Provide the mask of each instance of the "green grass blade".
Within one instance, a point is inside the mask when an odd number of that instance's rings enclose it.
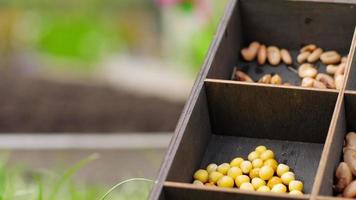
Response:
[[[73,166],[71,167],[67,170],[65,172],[62,176],[55,184],[49,195],[49,196],[48,200],[54,200],[57,194],[60,190],[66,181],[67,181],[79,170],[83,167],[85,166],[92,161],[97,159],[98,158],[98,154],[93,154],[89,156],[88,157],[81,160]]]

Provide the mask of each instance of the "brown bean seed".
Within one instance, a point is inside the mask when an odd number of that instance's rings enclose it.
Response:
[[[318,48],[312,52],[308,57],[307,60],[309,63],[313,63],[319,60],[320,57],[323,52],[324,51],[320,48]]]
[[[328,75],[323,73],[320,73],[316,76],[316,80],[321,82],[324,83],[325,86],[330,89],[334,89],[336,88],[334,80],[331,76]]]
[[[307,51],[300,53],[297,57],[298,64],[299,63],[304,63],[311,54],[309,51]]]
[[[340,54],[339,54],[335,51],[328,51],[323,53],[322,53],[320,57],[320,59],[322,62],[322,63],[327,65],[330,64],[336,64],[340,62],[341,61],[341,57]]]
[[[278,65],[280,63],[281,59],[280,51],[278,47],[274,46],[269,46],[267,49],[267,57],[270,64],[276,66],[274,65]]]
[[[314,88],[325,89],[327,88],[325,84],[319,81],[315,80],[314,79],[313,86]]]
[[[335,77],[340,75],[344,75],[345,70],[346,66],[346,63],[341,63],[336,71],[334,75]]]
[[[263,78],[262,76],[258,82],[261,83],[269,84],[271,81],[272,76],[269,74],[264,75]]]
[[[326,72],[331,75],[335,74],[336,70],[337,71],[339,67],[338,65],[327,65],[326,68]]]
[[[341,89],[343,85],[344,81],[344,75],[338,75],[334,77],[335,83],[336,90],[337,89]]]
[[[348,56],[343,56],[341,59],[341,63],[346,63],[348,58]]]
[[[243,72],[238,70],[238,71],[235,72],[235,77],[237,81],[248,82],[254,82],[251,77],[247,75],[247,74]]]
[[[337,168],[335,174],[336,179],[335,190],[338,192],[342,192],[351,182],[353,177],[351,171],[349,167],[345,162],[341,162]]]
[[[298,74],[301,78],[310,77],[312,78],[316,76],[317,74],[317,70],[312,66],[314,65],[307,63],[305,63],[301,65],[298,69]]]
[[[300,53],[306,52],[309,51],[309,52],[313,51],[317,48],[316,45],[312,44],[308,44],[310,45],[307,45],[302,48],[301,47]]]
[[[284,63],[288,65],[291,65],[292,63],[292,58],[288,50],[284,49],[281,49],[280,54],[281,54],[281,58]]]
[[[274,74],[276,75],[272,76],[271,80],[271,84],[280,85],[282,84],[282,79],[278,74]]]
[[[343,192],[343,197],[350,198],[356,197],[356,180],[354,181],[353,181],[347,186]]]
[[[267,50],[265,45],[261,45],[258,51],[257,60],[258,60],[258,64],[262,65],[265,64],[267,57]]]
[[[309,77],[305,77],[307,78],[303,78],[301,84],[302,87],[313,87],[314,79]]]

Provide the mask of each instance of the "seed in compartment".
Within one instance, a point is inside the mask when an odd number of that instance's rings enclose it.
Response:
[[[248,82],[254,82],[250,76],[249,76],[245,73],[241,71],[237,70],[235,73],[235,77],[237,81]]]
[[[266,184],[266,182],[260,178],[256,177],[251,180],[251,184],[252,184],[255,190],[256,190],[262,186],[265,186]]]
[[[335,85],[336,89],[341,89],[343,85],[344,81],[344,75],[337,75],[339,76],[335,76],[334,80],[335,78]]]
[[[346,146],[343,153],[344,153],[343,158],[345,163],[347,163],[348,167],[349,165],[351,171],[354,176],[356,176],[356,150],[352,149],[347,146]]]
[[[224,163],[222,164],[217,167],[217,171],[223,174],[224,175],[226,175],[229,169],[230,169],[230,165],[228,163]]]
[[[284,164],[280,164],[277,166],[277,170],[276,171],[278,176],[282,176],[282,175],[290,170],[289,166]]]
[[[259,158],[260,157],[260,153],[255,151],[251,151],[253,152],[249,153],[248,158],[248,160],[252,162],[254,160]]]
[[[274,158],[274,154],[273,151],[269,150],[267,150],[263,152],[260,156],[261,159],[265,161],[265,160],[269,159],[273,159]]]
[[[241,190],[254,191],[254,188],[252,184],[248,182],[244,182],[244,184],[243,182],[239,188]]]
[[[309,77],[306,77],[302,79],[301,86],[304,87],[313,87],[314,83],[314,79]]]
[[[198,180],[194,180],[193,183],[195,185],[202,185],[203,187],[204,183]]]
[[[313,51],[317,48],[315,44],[307,44],[309,45],[305,45],[305,46],[301,48],[300,53],[307,52],[312,52]]]
[[[269,179],[273,176],[274,172],[272,167],[268,166],[262,166],[264,167],[260,168],[259,175],[260,178],[264,180],[268,180]]]
[[[267,74],[263,76],[259,79],[258,83],[270,84],[271,82],[272,77],[271,74]]]
[[[312,54],[310,52],[306,51],[307,52],[300,53],[297,57],[298,64],[299,62],[300,64],[305,62],[306,60],[307,62],[307,58]]]
[[[326,72],[331,75],[335,74],[335,73],[338,69],[339,65],[327,65],[326,68]]]
[[[305,63],[301,65],[298,69],[298,75],[302,78],[308,77],[312,78],[316,76],[318,72],[317,69],[314,68],[312,64],[308,63]]]
[[[252,164],[253,168],[261,168],[262,167],[264,162],[263,161],[263,160],[259,158],[254,160],[253,159]]]
[[[291,191],[295,190],[302,191],[303,189],[303,183],[301,181],[293,180],[289,183],[288,187],[290,192]]]
[[[244,60],[249,61],[251,61],[255,59],[257,55],[258,49],[259,51],[260,44],[258,42],[254,41],[255,42],[250,43],[249,47],[245,48],[241,50],[241,54]]]
[[[240,167],[241,163],[245,160],[244,159],[240,157],[238,157],[234,158],[230,163],[231,168],[232,167],[237,166],[235,167]]]
[[[262,65],[266,63],[267,55],[267,50],[265,45],[261,45],[258,51],[257,58],[258,64]]]
[[[267,186],[262,186],[258,188],[257,191],[260,192],[270,192],[270,188]]]
[[[352,182],[353,178],[351,170],[348,165],[344,162],[341,162],[337,168],[335,173],[335,177],[336,181],[335,187],[334,187],[336,192],[341,192]]]
[[[235,184],[239,187],[240,187],[242,183],[249,182],[250,182],[250,180],[249,176],[245,175],[242,175],[238,176],[235,180]]]
[[[275,66],[279,64],[281,60],[281,56],[279,48],[275,46],[269,46],[267,49],[267,58],[270,64]]]
[[[323,52],[324,51],[320,48],[315,49],[308,57],[307,60],[309,63],[313,63],[319,60],[321,55]]]
[[[290,191],[289,194],[292,195],[303,195],[303,193],[302,192],[297,190],[292,190],[294,191]]]
[[[215,171],[214,171],[210,173],[209,176],[209,182],[212,183],[217,183],[217,182],[220,178],[224,176],[222,173]]]
[[[281,49],[280,54],[281,54],[281,58],[284,63],[288,65],[291,65],[292,63],[292,58],[288,50],[284,49]]]
[[[314,88],[325,89],[327,89],[326,85],[322,82],[315,80],[314,79],[313,86]]]
[[[258,146],[255,148],[255,151],[260,153],[261,154],[267,150],[267,147],[262,145]]]
[[[232,177],[228,176],[224,176],[222,177],[218,180],[217,184],[219,187],[228,188],[232,188],[234,185],[234,179]]]
[[[234,179],[236,179],[237,176],[242,175],[242,170],[238,167],[231,167],[228,172],[227,175],[233,178]]]
[[[287,185],[292,181],[295,180],[295,176],[293,172],[287,172],[285,173],[281,176],[281,178],[283,183]]]
[[[280,183],[275,185],[274,185],[272,189],[271,188],[271,192],[280,193],[286,193],[287,191],[287,187],[284,185]]]
[[[209,183],[205,183],[204,185],[210,187],[215,187],[217,186],[213,183],[207,182]]]
[[[209,177],[209,175],[207,171],[203,169],[201,169],[197,170],[194,174],[194,176],[193,176],[195,180],[198,180],[202,182],[202,183],[206,183],[208,181]]]
[[[218,166],[214,163],[212,163],[208,165],[206,169],[208,172],[209,173],[214,172],[212,171],[216,171]]]
[[[265,160],[263,165],[267,165],[271,167],[273,167],[271,168],[275,171],[277,169],[278,163],[275,159],[268,159],[266,160]]]
[[[259,174],[260,168],[253,168],[249,173],[250,178],[260,177],[259,176]]]
[[[347,186],[343,192],[343,197],[349,198],[353,198],[356,197],[356,180],[353,181]]]
[[[280,76],[277,74],[276,74],[272,76],[271,81],[270,83],[276,85],[281,85],[282,84],[282,80],[281,76]]]
[[[277,184],[282,183],[282,179],[280,177],[274,176],[268,180],[267,185],[269,188],[273,188],[273,186]]]
[[[341,61],[341,57],[340,54],[335,51],[327,51],[323,53],[322,53],[320,57],[321,62],[326,65],[332,64],[336,64],[340,62]]]
[[[334,89],[336,88],[334,80],[331,76],[328,75],[323,73],[319,73],[316,77],[315,79],[318,81],[322,82],[326,87],[330,89]]]
[[[248,174],[252,168],[252,163],[249,161],[243,161],[240,166],[240,168],[244,174]]]

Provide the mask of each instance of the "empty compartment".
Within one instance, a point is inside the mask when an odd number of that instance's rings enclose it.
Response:
[[[223,37],[213,60],[208,76],[208,78],[230,80],[235,66],[250,75],[254,81],[258,81],[264,74],[278,74],[282,77],[284,82],[290,83],[294,85],[300,85],[301,80],[292,68],[298,69],[299,65],[296,60],[299,51],[302,46],[313,43],[320,47],[325,51],[330,50],[336,50],[342,55],[348,55],[356,20],[356,12],[355,7],[356,3],[343,3],[315,1],[270,0],[272,1],[258,0],[237,0],[234,8],[231,12],[231,16]],[[277,68],[265,63],[261,68],[255,61],[251,62],[244,62],[240,53],[241,49],[248,46],[253,40],[268,45],[274,45],[278,47],[287,49],[292,53],[293,61],[290,69],[284,64],[280,64]],[[318,61],[315,65],[320,73],[325,73],[326,67]]]
[[[345,93],[344,101],[342,101],[341,108],[336,121],[335,131],[332,135],[331,143],[329,147],[330,149],[325,160],[326,164],[322,176],[321,174],[321,179],[319,188],[316,188],[319,194],[323,196],[330,196],[337,195],[337,192],[334,191],[335,177],[335,172],[340,162],[343,161],[343,154],[344,140],[347,133],[352,131],[356,133],[356,94]]]
[[[333,112],[338,92],[297,89],[281,89],[277,87],[261,87],[254,85],[230,83],[218,81],[206,81],[203,89],[185,131],[168,173],[167,181],[186,183],[193,183],[193,173],[200,168],[204,168],[210,163],[220,164],[225,162],[229,162],[235,157],[240,156],[246,159],[249,152],[253,151],[256,146],[265,145],[274,151],[277,161],[289,165],[295,174],[297,179],[304,182],[304,193],[310,193],[317,168]]]

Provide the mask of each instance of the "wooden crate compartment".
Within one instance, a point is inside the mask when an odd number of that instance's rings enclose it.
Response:
[[[249,45],[250,42],[257,41],[267,45],[274,45],[280,48],[285,48],[291,51],[293,58],[292,68],[298,69],[299,65],[296,60],[298,54],[301,47],[307,44],[313,43],[326,50],[336,50],[342,55],[347,55],[349,51],[356,20],[356,10],[352,5],[345,3],[310,1],[304,1],[274,0],[270,1],[260,0],[238,0],[236,3],[230,19],[219,47],[208,74],[207,78],[230,80],[235,66],[249,74],[254,81],[258,81],[264,74],[280,74],[284,81],[299,86],[301,81],[298,75],[284,64],[281,64],[276,67],[266,64],[261,67],[255,62],[244,62],[240,54],[240,50]],[[326,67],[321,62],[317,62],[316,65],[319,72],[325,73]]]
[[[174,158],[166,180],[172,182],[191,183],[193,173],[200,168],[205,168],[211,161],[218,164],[231,161],[234,157],[241,156],[246,157],[257,145],[265,145],[275,152],[277,161],[288,164],[296,174],[297,178],[303,181],[305,186],[304,193],[310,193],[320,158],[338,94],[336,92],[299,89],[283,89],[276,87],[261,87],[253,85],[235,84],[207,80],[192,115]],[[314,113],[309,115],[301,115],[301,113]]]
[[[338,165],[342,160],[342,150],[344,146],[344,138],[347,133],[351,131],[356,131],[356,92],[352,93],[345,93],[344,99],[341,103],[340,111],[337,117],[335,129],[332,135],[332,141],[330,145],[331,150],[329,151],[325,160],[326,164],[320,176],[322,184],[318,184],[315,189],[318,194],[322,196],[331,196],[335,195],[333,192],[333,188],[335,171]]]

